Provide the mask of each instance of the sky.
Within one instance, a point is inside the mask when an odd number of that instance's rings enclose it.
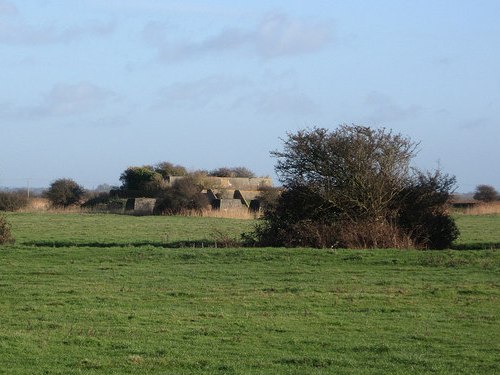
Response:
[[[190,170],[245,166],[258,175],[276,177],[271,151],[280,149],[288,133],[311,127],[334,129],[343,123],[390,129],[420,143],[414,165],[424,170],[439,170],[456,176],[458,192],[470,192],[480,183],[500,187],[500,1],[440,0],[342,0],[278,1],[58,0],[0,0],[0,186],[21,187],[28,185],[44,188],[57,178],[71,178],[89,189],[105,183],[118,186],[120,174],[128,167],[167,161],[183,165]]]

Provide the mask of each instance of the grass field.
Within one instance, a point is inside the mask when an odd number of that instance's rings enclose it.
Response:
[[[211,248],[192,248],[203,244],[212,245],[221,233],[233,238],[253,225],[252,221],[193,217],[136,217],[108,215],[44,214],[8,214],[17,242],[14,246],[0,247],[0,373],[13,374],[384,374],[499,374],[500,342],[500,254],[498,250],[448,251],[347,250]],[[457,216],[463,234],[456,244],[457,248],[495,249],[500,242],[500,215],[472,216]]]

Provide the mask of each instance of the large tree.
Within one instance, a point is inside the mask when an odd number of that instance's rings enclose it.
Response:
[[[410,246],[429,247],[447,247],[456,236],[456,227],[442,207],[446,205],[454,182],[453,178],[437,173],[433,179],[413,170],[410,163],[415,154],[417,144],[406,137],[386,130],[354,125],[344,125],[333,131],[320,128],[307,129],[288,135],[282,151],[271,152],[277,159],[276,171],[283,185],[284,190],[278,202],[265,211],[264,220],[254,233],[261,244],[303,246],[406,247]],[[424,220],[437,224],[438,220],[430,220],[431,215],[439,215],[451,232],[446,241],[439,241]],[[411,206],[409,198],[418,202],[418,215],[409,215],[406,211]],[[439,200],[429,198],[438,196]]]

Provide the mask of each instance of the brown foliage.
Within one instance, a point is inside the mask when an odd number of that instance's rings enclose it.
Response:
[[[0,245],[7,244],[12,244],[16,241],[12,235],[11,231],[11,227],[10,225],[3,216],[0,216]]]

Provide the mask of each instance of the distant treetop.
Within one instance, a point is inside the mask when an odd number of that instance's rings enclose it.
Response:
[[[223,167],[216,169],[209,172],[208,176],[219,177],[233,177],[252,178],[256,177],[255,173],[245,167]]]
[[[186,169],[185,167],[180,165],[176,165],[172,163],[164,161],[165,162],[160,162],[155,165],[154,167],[154,171],[162,175],[163,178],[166,178],[170,176],[184,176],[188,174]]]
[[[485,202],[491,202],[496,200],[499,198],[498,193],[493,186],[487,185],[482,184],[477,186],[473,197],[476,201],[477,200]]]

